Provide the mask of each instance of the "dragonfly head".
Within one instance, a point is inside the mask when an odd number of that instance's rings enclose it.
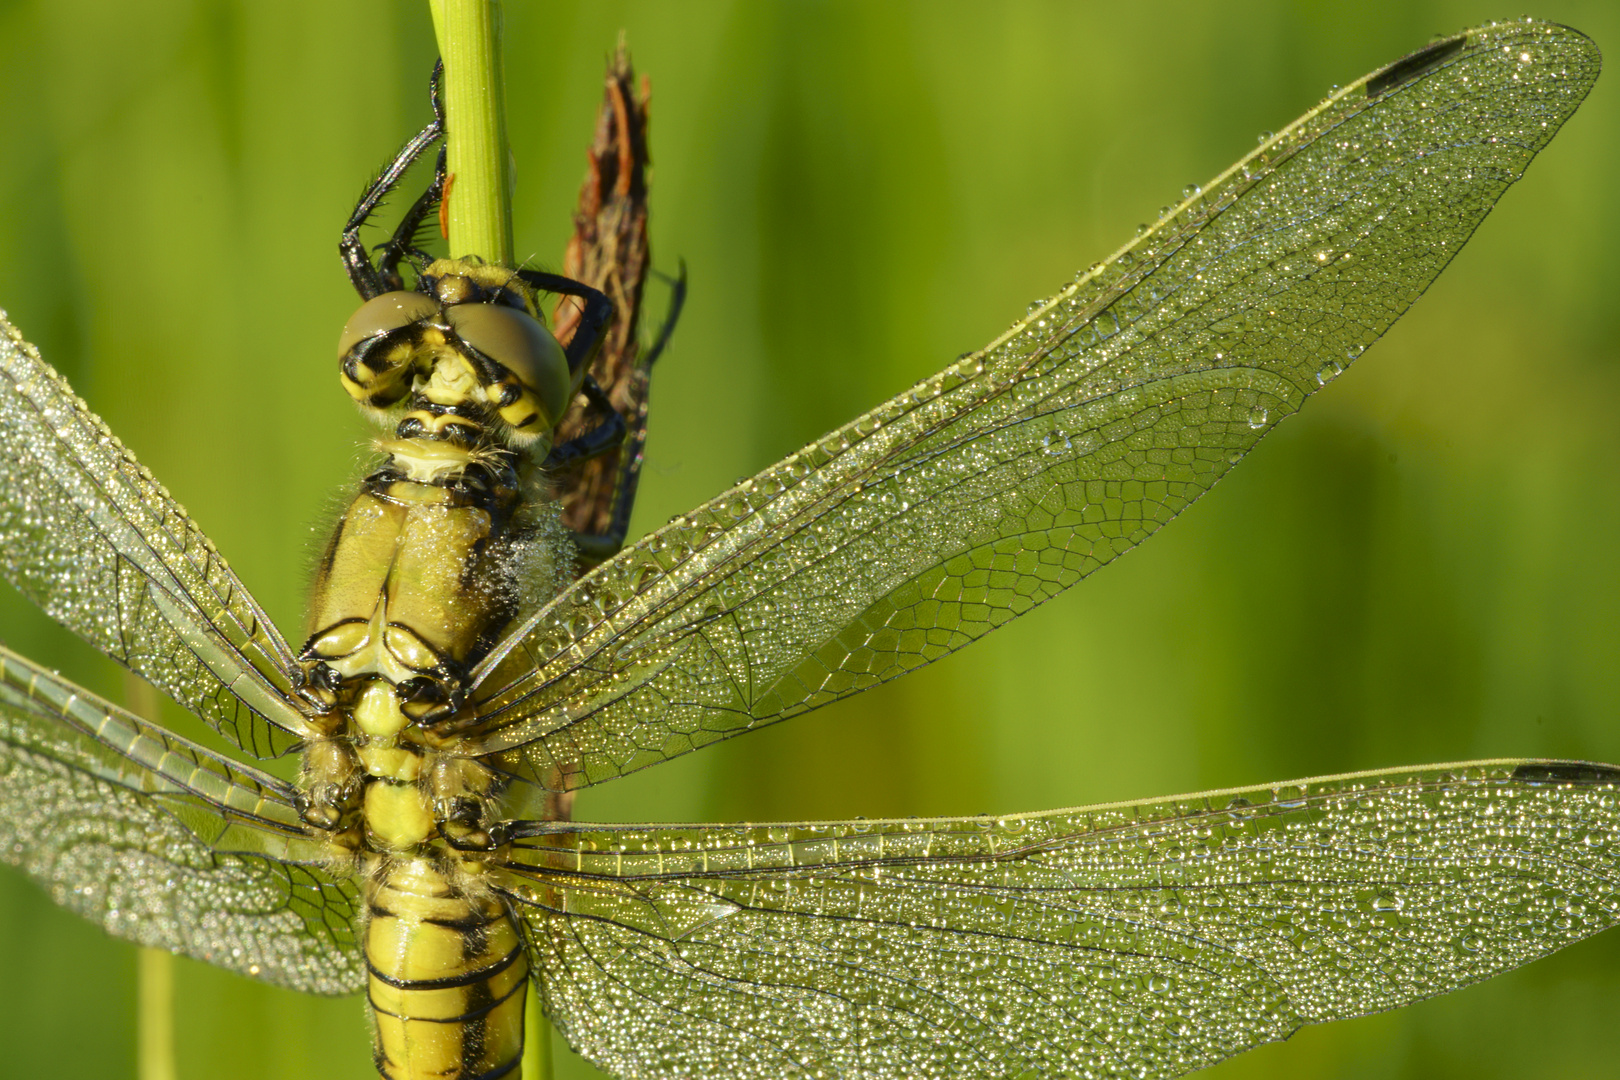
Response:
[[[401,438],[447,441],[470,447],[493,441],[545,454],[553,431],[579,386],[561,345],[546,327],[531,290],[511,270],[467,259],[441,259],[427,266],[415,291],[387,292],[367,300],[346,323],[339,341],[340,381],[351,397],[386,423],[396,405],[407,407],[396,431]]]

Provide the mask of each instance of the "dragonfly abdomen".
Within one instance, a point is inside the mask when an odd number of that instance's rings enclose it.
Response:
[[[503,904],[490,893],[466,894],[430,859],[391,860],[369,879],[365,946],[375,1065],[390,1080],[490,1080],[516,1074],[522,1051],[527,966],[522,938]]]

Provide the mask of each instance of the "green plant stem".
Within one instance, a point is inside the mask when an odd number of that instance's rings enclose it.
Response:
[[[176,1080],[174,1005],[174,956],[165,950],[141,946],[137,953],[136,1015],[136,1075],[139,1080]],[[160,704],[156,689],[140,678],[127,673],[123,684],[125,703],[136,714],[150,719],[159,716]]]
[[[525,1011],[525,1045],[522,1065],[521,1080],[552,1080],[551,1026],[541,1010],[533,982],[535,974],[531,974],[531,982],[526,992],[527,996]]]
[[[174,1047],[173,1004],[174,992],[173,955],[161,949],[143,947],[138,950],[137,963],[138,1008],[137,1025],[137,1077],[141,1080],[176,1080]]]
[[[509,155],[505,125],[503,72],[500,55],[501,11],[499,0],[429,0],[444,69],[444,101],[446,116],[448,190],[446,196],[450,257],[476,256],[494,264],[512,265],[513,257]]]

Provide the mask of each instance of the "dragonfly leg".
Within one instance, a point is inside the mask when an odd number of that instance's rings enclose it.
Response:
[[[441,146],[438,156],[433,180],[404,216],[388,241],[375,248],[380,253],[375,266],[386,290],[393,291],[403,289],[403,283],[397,266],[404,257],[409,256],[419,260],[419,267],[433,258],[417,246],[417,236],[424,219],[436,208],[443,196],[446,184],[446,150]]]
[[[602,418],[596,426],[552,448],[545,461],[545,468],[549,471],[561,469],[576,465],[616,449],[624,443],[627,431],[627,423],[592,376],[586,376],[581,389],[587,400],[587,408]]]
[[[611,510],[605,528],[597,532],[575,532],[575,539],[580,556],[587,564],[594,565],[616,554],[624,546],[638,490],[647,426],[647,385],[650,381],[651,368],[667,347],[680,317],[687,293],[687,270],[683,259],[677,278],[658,275],[670,283],[672,293],[668,310],[657,335],[645,353],[638,357],[629,378],[640,385],[627,395],[632,407],[627,414],[613,409],[625,429],[622,438],[615,444],[619,450],[617,480],[613,489]]]
[[[588,367],[602,341],[603,334],[613,316],[613,303],[603,292],[576,280],[560,275],[530,270],[519,270],[518,275],[525,283],[540,291],[579,297],[583,302],[583,312],[565,351],[570,372],[576,373]]]
[[[360,231],[384,200],[399,184],[405,173],[423,152],[444,135],[444,122],[440,88],[442,65],[442,61],[435,65],[430,81],[430,96],[435,118],[402,147],[392,160],[366,189],[346,223],[340,238],[340,255],[351,282],[363,298],[368,299],[390,290],[390,272],[397,288],[397,252],[390,264],[385,253],[385,269],[374,264],[359,236]],[[429,193],[442,186],[442,156],[440,167]],[[420,198],[412,208],[412,215],[420,209],[426,213]],[[385,248],[399,240],[397,233]],[[419,216],[408,234],[413,236]]]
[[[654,269],[654,274],[670,284],[671,294],[668,310],[657,335],[645,354],[639,360],[640,366],[650,368],[668,346],[681,315],[687,295],[688,283],[687,268],[683,257],[680,262],[680,272],[674,279]]]

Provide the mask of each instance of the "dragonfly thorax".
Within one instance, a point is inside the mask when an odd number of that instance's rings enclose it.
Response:
[[[325,707],[351,707],[358,681],[380,678],[396,688],[404,711],[414,721],[429,721],[457,707],[466,671],[487,649],[493,634],[510,619],[530,583],[520,579],[535,570],[535,547],[542,561],[555,564],[558,553],[521,520],[517,476],[508,469],[471,465],[427,482],[412,479],[392,462],[367,479],[339,522],[321,564],[311,599],[309,636],[299,658],[305,663],[306,691]]]

